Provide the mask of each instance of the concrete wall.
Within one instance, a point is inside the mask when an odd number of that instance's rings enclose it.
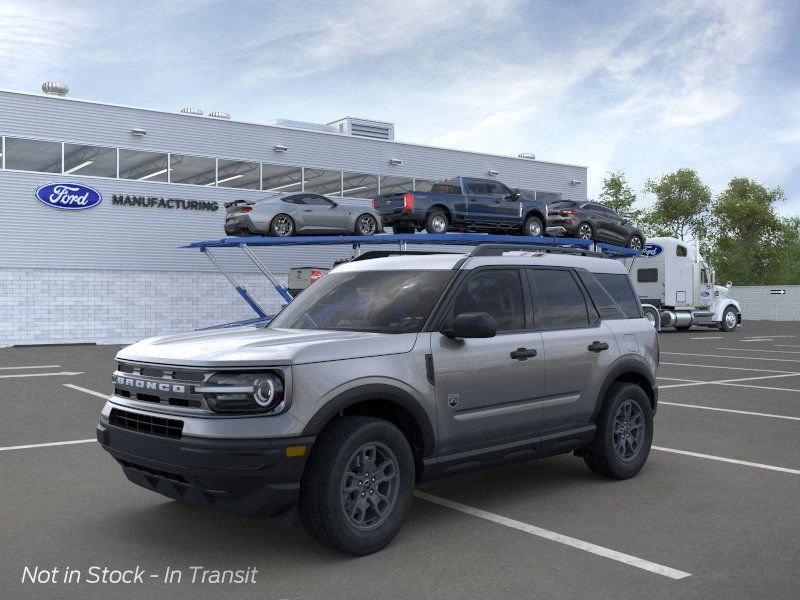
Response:
[[[761,320],[794,321],[800,320],[800,285],[776,285],[772,286],[736,286],[732,287],[730,296],[741,303],[743,320]],[[772,294],[770,290],[785,290],[786,294]]]
[[[217,324],[252,318],[256,316],[221,274],[209,272],[166,272],[83,269],[1,269],[0,278],[0,347],[18,344],[73,343],[126,343],[150,336],[188,331]],[[237,278],[268,313],[273,314],[281,308],[282,300],[262,275],[244,274]]]

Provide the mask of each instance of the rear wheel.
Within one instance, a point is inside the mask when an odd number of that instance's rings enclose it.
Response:
[[[365,236],[371,236],[378,232],[378,225],[377,221],[373,215],[365,213],[365,214],[360,215],[356,221],[355,230],[356,235]]]
[[[446,233],[449,225],[448,217],[441,209],[435,209],[428,213],[425,224],[426,231],[431,234],[441,234]]]
[[[536,237],[542,236],[544,230],[542,220],[535,216],[531,216],[526,219],[522,232],[522,235]]]
[[[354,555],[364,555],[376,552],[388,544],[401,528],[412,502],[415,476],[413,455],[407,440],[397,427],[385,420],[360,416],[343,416],[333,423],[318,437],[302,479],[298,509],[301,521],[310,535],[323,544]]]
[[[736,311],[733,307],[729,306],[724,311],[722,320],[720,324],[720,330],[726,332],[730,332],[735,330],[738,324],[738,319]]]
[[[592,226],[589,223],[585,222],[579,225],[577,232],[577,237],[580,239],[590,240],[593,239],[594,233]]]
[[[279,214],[272,218],[270,226],[270,234],[279,237],[287,237],[293,235],[295,228],[294,220],[289,216],[285,214]]]
[[[605,477],[615,479],[625,479],[635,476],[644,465],[649,455],[653,432],[653,424],[652,409],[649,398],[643,389],[635,383],[614,383],[607,395],[596,424],[597,428],[595,437],[584,458],[587,465],[592,471]]]

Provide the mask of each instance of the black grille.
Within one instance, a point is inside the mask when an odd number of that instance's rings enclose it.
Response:
[[[171,438],[181,438],[183,425],[183,421],[175,419],[169,419],[126,411],[114,408],[111,412],[109,420],[110,424],[122,428],[157,436]]]

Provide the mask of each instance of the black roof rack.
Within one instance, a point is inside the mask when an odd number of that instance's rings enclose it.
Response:
[[[535,252],[578,255],[582,256],[603,257],[607,256],[605,253],[585,248],[565,246],[539,246],[528,244],[494,244],[490,243],[476,246],[469,253],[469,257],[488,256],[499,256],[506,252],[512,251]]]

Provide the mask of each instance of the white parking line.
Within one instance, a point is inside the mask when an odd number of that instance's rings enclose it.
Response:
[[[658,402],[659,407],[663,405],[707,410],[739,414],[743,415],[765,417],[789,420],[793,420],[800,421],[800,417],[789,416],[766,413],[762,413],[722,408],[699,405],[662,401]]]
[[[28,365],[26,366],[0,367],[0,370],[18,370],[28,369],[51,368],[61,368],[61,365]]]
[[[697,353],[689,353],[671,352],[661,351],[661,354],[688,356],[695,356],[711,358],[743,359],[750,360],[757,360],[779,362],[800,362],[798,359],[782,359],[774,358],[741,356],[719,355],[713,355]]]
[[[0,447],[0,451],[9,451],[25,449],[45,447],[59,446],[80,444],[96,442],[95,437],[90,439],[72,440],[68,441],[23,445],[16,446]]]
[[[751,385],[738,383],[734,383],[727,382],[719,384],[728,386],[737,387],[749,388],[773,391],[780,391],[789,392],[800,393],[800,389],[790,388],[763,386]]]
[[[0,379],[17,378],[34,377],[57,376],[71,376],[84,374],[84,372],[50,372],[48,373],[36,373],[16,374],[0,375]]]
[[[695,340],[703,340],[718,339],[722,339],[727,336],[701,336],[697,337],[690,337],[690,339]]]
[[[71,389],[79,391],[98,397],[105,399],[109,398],[109,394],[105,394],[92,390],[72,384],[63,384],[63,386]]]
[[[768,353],[791,354],[800,354],[800,351],[792,351],[774,350],[749,348],[745,349],[735,348],[719,347],[714,350],[729,350],[745,352],[755,352]]]
[[[752,338],[750,339],[743,339],[739,341],[742,343],[759,342],[774,341],[773,338]]]
[[[477,508],[466,505],[416,490],[415,496],[423,500],[461,512],[482,519],[578,549],[660,575],[673,579],[681,579],[691,576],[691,574],[630,555],[561,534]]]
[[[790,374],[782,373],[777,374],[754,377],[706,381],[697,381],[689,380],[685,383],[662,385],[657,386],[661,389],[665,389],[681,387],[688,387],[700,385],[738,385],[738,382],[759,380],[797,376],[800,376],[800,373],[794,373]],[[749,387],[760,387],[758,386],[746,386]],[[788,389],[786,388],[777,388],[780,389]]]
[[[797,374],[795,371],[784,371],[776,369],[765,369],[728,366],[716,365],[709,365],[693,363],[685,363],[659,362],[660,365],[706,368],[719,369],[723,369],[743,371],[768,372],[774,373]]]
[[[712,455],[676,449],[657,446],[651,446],[651,449],[664,452],[671,453],[712,460],[734,464],[758,468],[797,475],[800,475],[800,470],[783,467],[745,461]]]

